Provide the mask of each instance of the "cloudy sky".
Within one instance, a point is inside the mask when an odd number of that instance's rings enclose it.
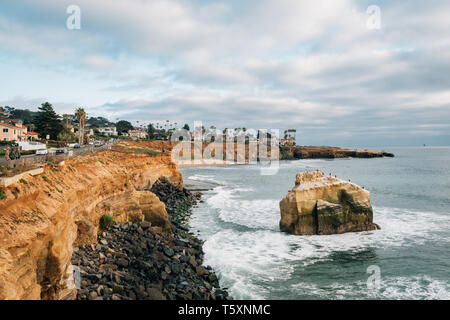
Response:
[[[124,119],[138,121],[172,120],[191,123],[195,120],[220,128],[231,127],[297,129],[297,144],[357,146],[419,145],[423,144],[450,145],[450,1],[439,1],[267,0],[95,0],[24,0],[14,1],[0,0],[0,105],[34,109],[45,101],[51,102],[58,113],[72,112],[78,106],[84,106],[90,116],[104,116],[111,120]],[[81,10],[81,29],[69,30],[65,24],[69,16],[66,12],[69,5],[77,5]],[[367,21],[371,16],[366,10],[371,4],[380,7],[381,29],[367,28]]]

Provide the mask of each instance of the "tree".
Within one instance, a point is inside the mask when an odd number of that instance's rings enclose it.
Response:
[[[125,120],[121,120],[116,123],[117,132],[118,131],[120,135],[123,132],[128,132],[129,130],[133,130],[134,128],[130,122]]]
[[[38,109],[39,110],[35,116],[33,120],[33,124],[35,125],[36,131],[40,134],[41,138],[46,138],[47,135],[49,135],[51,139],[56,139],[58,135],[63,129],[63,125],[59,117],[55,112],[51,104],[45,101]]]
[[[190,128],[188,124],[185,124],[183,127],[184,130],[190,131]]]
[[[28,131],[34,132],[36,128],[36,126],[32,123],[28,125]]]
[[[70,124],[69,123],[69,114],[63,114],[63,118],[66,125]]]
[[[74,142],[76,141],[76,137],[75,134],[68,130],[64,130],[60,132],[57,137],[57,140],[67,142]]]
[[[33,117],[36,113],[37,112],[33,112],[28,109],[17,109],[9,107],[4,107],[6,108],[4,109],[9,108],[7,109],[10,114],[9,117],[11,119],[22,119],[24,125],[32,123],[33,119]]]
[[[79,143],[80,145],[83,144],[84,140],[84,128],[87,117],[87,115],[84,109],[82,108],[78,108],[75,113],[76,118],[77,117],[79,124],[79,135],[78,133]]]
[[[155,138],[156,130],[154,126],[150,123],[148,126],[147,130],[149,139],[152,140],[156,139]]]
[[[112,124],[109,120],[103,117],[90,117],[87,121],[88,124],[90,124],[91,128],[95,127],[97,128],[102,127],[111,126]]]

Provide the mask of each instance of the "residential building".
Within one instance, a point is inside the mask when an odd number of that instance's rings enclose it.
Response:
[[[35,141],[39,139],[39,133],[35,132],[28,131],[27,126],[23,125],[22,119],[5,119],[0,121],[0,140],[7,141]]]
[[[5,141],[21,141],[23,138],[23,130],[24,130],[21,124],[20,125],[16,125],[2,121],[0,123],[0,140]],[[25,127],[25,131],[26,133],[26,129]]]
[[[27,131],[26,134],[26,140],[33,141],[39,140],[39,134],[36,132]]]
[[[128,136],[134,139],[143,139],[147,138],[148,134],[146,131],[140,130],[129,130],[128,132]]]
[[[280,139],[280,146],[293,146],[295,143],[295,139],[293,137],[289,137],[289,138]]]
[[[108,127],[102,127],[98,128],[98,131],[102,134],[106,135],[107,136],[117,136],[117,130],[115,126],[112,126]]]
[[[295,141],[296,133],[296,129],[289,129],[284,131],[284,137],[285,139],[290,138],[294,138]]]

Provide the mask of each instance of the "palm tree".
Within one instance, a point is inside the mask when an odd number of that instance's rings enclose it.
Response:
[[[87,117],[85,110],[82,108],[78,108],[75,113],[76,118],[77,117],[79,124],[79,143],[80,145],[83,144],[84,139],[84,128]]]

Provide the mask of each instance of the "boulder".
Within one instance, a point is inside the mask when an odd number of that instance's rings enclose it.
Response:
[[[152,225],[161,227],[165,230],[171,229],[171,224],[164,203],[153,193],[149,191],[134,191],[134,198],[138,201],[140,210],[141,210],[144,216],[145,221],[150,222]]]
[[[349,182],[330,176],[325,176],[321,173],[317,171],[315,172],[305,172],[297,174],[295,185],[280,202],[280,211],[281,215],[280,228],[282,231],[297,235],[318,235],[339,234],[347,232],[355,232],[373,230],[381,228],[373,222],[373,211],[370,202],[370,193],[353,183]]]

